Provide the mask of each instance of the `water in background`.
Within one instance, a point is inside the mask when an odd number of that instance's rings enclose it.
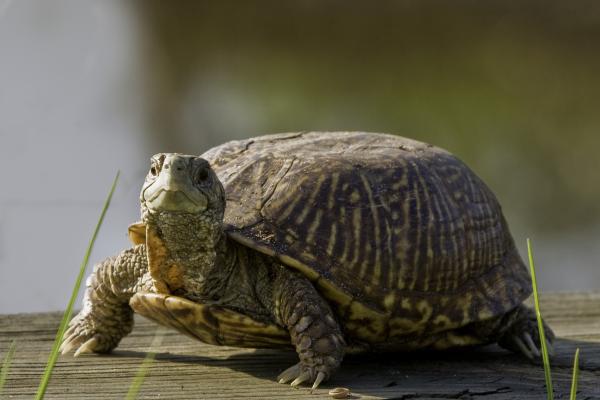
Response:
[[[138,192],[151,154],[160,151],[199,153],[223,141],[266,133],[305,130],[358,130],[397,133],[447,148],[468,163],[498,195],[521,251],[527,236],[533,238],[542,290],[588,290],[600,287],[600,181],[597,176],[600,141],[600,50],[600,6],[593,2],[485,2],[352,2],[270,2],[257,9],[246,3],[180,2],[174,5],[155,0],[123,2],[61,0],[21,2],[0,0],[0,169],[3,178],[0,193],[0,313],[64,309],[81,259],[114,173],[120,168],[123,176],[91,259],[98,260],[127,246],[126,226],[138,218]]]

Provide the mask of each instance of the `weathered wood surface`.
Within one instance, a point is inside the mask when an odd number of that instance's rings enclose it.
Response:
[[[406,399],[448,398],[453,399],[545,399],[545,390],[543,368],[495,346],[442,353],[421,353],[347,357],[339,373],[312,396],[306,388],[297,390],[275,383],[276,375],[296,361],[295,353],[288,352],[215,347],[196,342],[175,332],[165,330],[161,344],[152,350],[157,352],[156,360],[150,367],[139,396],[144,399],[206,399],[331,398],[326,394],[331,387],[342,386],[351,388],[355,399],[391,398]],[[600,399],[600,293],[549,294],[543,298],[542,309],[546,319],[560,337],[556,344],[557,352],[553,365],[556,399],[568,398],[574,350],[578,346],[581,350],[581,368],[578,399]],[[120,399],[124,397],[158,330],[154,324],[140,319],[131,335],[124,339],[114,354],[102,356],[60,356],[47,393],[48,399]],[[33,398],[60,319],[59,313],[0,316],[0,355],[4,355],[13,339],[17,340],[15,358],[1,398]]]

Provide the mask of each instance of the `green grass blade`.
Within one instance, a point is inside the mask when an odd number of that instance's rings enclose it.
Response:
[[[543,327],[543,322],[540,309],[534,262],[530,239],[527,239],[527,245],[533,291],[535,308],[537,319],[541,346],[547,393],[547,400],[553,400],[553,387],[548,352],[546,342],[545,333]]]
[[[155,352],[149,351],[143,361],[138,370],[130,387],[126,396],[126,400],[135,400],[138,395],[147,373],[155,358]],[[151,350],[157,347],[161,344],[164,332],[161,328],[158,328],[150,348]]]
[[[135,400],[137,397],[142,385],[148,370],[153,362],[155,357],[155,352],[148,352],[142,363],[139,368],[133,381],[126,396],[126,400]]]
[[[4,359],[2,364],[2,368],[0,371],[0,394],[1,394],[8,376],[8,373],[11,365],[15,350],[16,346],[16,342],[17,341],[13,340]]]
[[[576,396],[578,384],[579,370],[579,348],[577,348],[575,354],[574,359],[573,372],[571,389],[570,396],[570,400],[576,400]]]
[[[91,239],[88,245],[84,258],[80,266],[79,273],[72,292],[67,308],[64,313],[50,355],[35,398],[37,400],[43,399],[48,384],[51,377],[54,366],[58,357],[58,351],[72,313],[72,309],[78,293],[89,259],[93,246],[107,210],[109,206],[119,178],[120,172],[117,172],[108,195],[105,201],[101,214],[97,223]]]

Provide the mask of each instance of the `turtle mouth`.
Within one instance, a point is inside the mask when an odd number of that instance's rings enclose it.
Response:
[[[198,213],[207,209],[208,202],[206,197],[201,192],[197,191],[193,196],[181,190],[172,190],[162,187],[150,193],[146,193],[145,200],[146,205],[149,210],[154,211],[186,212],[191,213]]]
[[[152,212],[160,211],[190,213],[195,214],[202,213],[208,208],[210,198],[198,181],[196,169],[189,157],[176,154],[164,155],[160,165],[154,163],[144,184],[140,196],[141,202]]]

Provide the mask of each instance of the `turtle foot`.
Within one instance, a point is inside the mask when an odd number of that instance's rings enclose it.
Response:
[[[110,351],[115,348],[124,334],[122,327],[103,324],[92,318],[90,314],[80,314],[69,323],[69,327],[63,336],[63,340],[59,350],[63,355],[75,350],[74,355],[76,357],[82,354],[95,352],[96,353],[105,353]]]
[[[291,380],[291,386],[296,387],[303,383],[312,383],[311,392],[316,389],[322,382],[327,380],[338,368],[342,360],[344,341],[340,334],[336,333],[332,333],[319,336],[314,334],[324,331],[327,325],[321,321],[314,321],[311,325],[312,329],[308,329],[302,332],[296,337],[298,354],[300,359],[299,363],[287,369],[278,376],[279,383],[287,383]]]
[[[516,319],[505,334],[498,342],[499,345],[514,352],[519,353],[531,360],[540,359],[542,350],[536,314],[533,310],[522,305],[521,308],[517,310],[518,314]],[[544,323],[543,327],[545,336],[546,346],[550,357],[554,356],[554,350],[553,343],[555,336],[550,327]]]
[[[319,367],[321,368],[303,366],[301,362],[287,369],[278,376],[278,380],[281,385],[291,381],[291,387],[296,387],[305,382],[313,382],[311,392],[319,387],[322,382],[328,379],[330,373],[326,371],[327,368]]]

